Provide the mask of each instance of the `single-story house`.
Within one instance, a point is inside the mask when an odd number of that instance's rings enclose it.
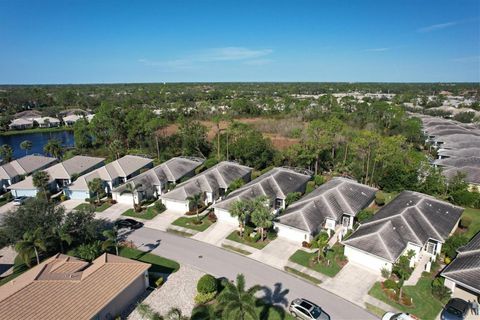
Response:
[[[70,126],[74,125],[77,121],[85,117],[84,116],[84,115],[71,114],[63,117],[63,123],[64,121],[65,125]]]
[[[228,161],[223,161],[192,178],[178,185],[172,190],[166,193],[161,196],[162,202],[168,209],[172,210],[185,212],[190,210],[190,204],[188,198],[197,194],[202,194],[205,205],[213,203],[224,196],[232,182],[238,179],[242,179],[246,182],[250,181],[251,177],[252,168]]]
[[[300,243],[304,241],[309,242],[323,229],[335,231],[338,227],[342,227],[346,230],[353,228],[355,216],[362,210],[371,205],[374,201],[377,189],[368,186],[346,178],[336,177],[325,183],[288,207],[283,214],[278,217],[275,222],[275,227],[278,231],[278,235]]]
[[[12,120],[10,124],[9,123],[9,128],[12,130],[17,130],[28,129],[33,128],[33,121],[29,119],[23,118],[19,118]]]
[[[0,314],[3,319],[17,320],[32,319],[54,320],[63,319],[82,319],[87,320],[96,319],[100,320],[113,319],[119,316],[139,299],[149,286],[148,268],[152,265],[107,253],[102,255],[90,263],[64,254],[58,254],[44,261],[2,286],[0,293]]]
[[[457,255],[453,261],[440,273],[445,279],[444,285],[450,289],[454,296],[470,300],[472,298],[477,300],[480,295],[480,231],[469,242],[469,243],[457,250]]]
[[[40,128],[44,128],[57,127],[61,125],[61,121],[59,119],[51,117],[36,117],[38,118],[33,118],[32,120],[37,123]]]
[[[0,192],[6,191],[9,186],[21,180],[25,176],[29,175],[38,170],[42,170],[58,162],[56,158],[37,155],[27,155],[27,156],[14,160],[6,164],[0,166]]]
[[[84,200],[91,197],[92,195],[89,190],[88,183],[96,178],[103,180],[106,194],[110,194],[113,188],[125,182],[129,179],[138,175],[141,171],[153,167],[153,160],[144,157],[131,155],[127,155],[91,172],[83,175],[76,179],[71,185],[67,186],[64,190],[65,195],[72,199]]]
[[[112,194],[113,199],[120,203],[130,204],[134,203],[132,197],[135,197],[135,202],[138,203],[145,199],[150,199],[157,198],[167,191],[169,191],[172,186],[184,179],[189,178],[195,175],[195,169],[199,167],[204,161],[203,159],[191,157],[174,157],[159,165],[130,179],[123,185],[121,185],[113,189]],[[135,189],[134,194],[126,192],[126,184],[131,184]]]
[[[311,179],[311,175],[300,172],[288,168],[276,167],[229,194],[224,200],[218,202],[213,206],[215,214],[219,220],[237,224],[237,218],[231,216],[229,209],[234,202],[240,200],[252,200],[261,196],[265,196],[269,199],[272,210],[276,213],[280,210],[285,208],[285,202],[286,198],[289,193],[298,192],[304,194],[307,182]]]
[[[103,166],[104,159],[95,157],[83,156],[75,156],[67,160],[47,168],[43,171],[47,172],[50,178],[50,182],[49,187],[52,192],[57,192],[72,183],[73,178],[89,172]],[[22,196],[33,197],[37,195],[37,190],[33,183],[33,179],[31,175],[25,179],[12,185],[7,189],[11,190],[13,196],[17,197]]]
[[[417,262],[423,255],[427,255],[433,259],[440,253],[443,243],[456,229],[464,209],[446,202],[424,194],[410,191],[404,191],[393,200],[377,212],[372,218],[361,224],[355,232],[343,242],[345,246],[344,254],[351,261],[365,266],[380,273],[383,268],[391,271],[393,265],[400,256],[404,255],[412,249],[416,255],[412,259]]]

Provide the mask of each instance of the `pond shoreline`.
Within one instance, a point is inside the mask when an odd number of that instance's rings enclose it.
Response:
[[[73,131],[73,127],[55,127],[53,128],[39,128],[20,130],[14,130],[2,132],[1,131],[0,136],[5,136],[20,135],[24,134],[41,133],[61,132],[66,131]]]

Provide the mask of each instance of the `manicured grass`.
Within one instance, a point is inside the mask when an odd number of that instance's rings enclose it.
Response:
[[[0,280],[0,286],[14,279],[29,269],[20,257],[20,256],[17,255],[14,260],[13,271],[10,275]],[[32,266],[34,266],[36,262],[32,262]]]
[[[183,237],[188,237],[186,238],[193,236],[193,234],[185,232],[182,231],[169,228],[166,231],[170,233],[176,234]]]
[[[248,255],[252,253],[251,252],[238,248],[237,248],[233,246],[222,244],[222,247],[228,250],[236,252],[244,255]]]
[[[239,236],[238,231],[236,230],[229,235],[226,239],[240,243],[260,250],[264,248],[271,240],[267,238],[263,241],[256,241],[258,242],[249,241]]]
[[[141,251],[136,249],[124,247],[119,247],[119,254],[120,256],[152,264],[149,270],[149,272],[169,273],[173,273],[177,271],[181,266],[175,261],[168,259],[149,253]]]
[[[264,320],[294,320],[295,318],[286,310],[282,306],[278,305],[277,306],[273,306],[262,301],[258,299],[256,303],[255,309],[259,319]],[[199,316],[198,311],[201,315],[201,311],[204,306],[200,305],[195,307],[192,311],[192,315],[193,315],[192,319],[208,319],[202,316]],[[215,309],[217,304],[217,300],[215,300],[208,304],[209,308]],[[216,313],[216,319],[221,319],[221,314]]]
[[[73,127],[55,127],[53,128],[37,128],[21,130],[13,130],[0,133],[0,136],[7,136],[20,134],[41,133],[57,132],[68,131],[73,131]]]
[[[472,238],[474,235],[480,231],[480,209],[467,208],[466,207],[462,216],[463,217],[467,217],[471,218],[472,221],[465,234],[468,238]]]
[[[213,222],[208,219],[208,214],[206,215],[200,216],[200,220],[201,222],[200,224],[196,224],[197,219],[196,216],[190,217],[181,217],[174,221],[172,224],[178,226],[194,230],[199,231],[201,232],[206,230],[207,228],[213,224]]]
[[[322,281],[309,275],[292,268],[286,266],[285,268],[284,266],[285,271],[286,271],[299,277],[303,278],[308,281],[318,285],[322,283]]]
[[[291,261],[326,275],[330,277],[334,277],[342,268],[336,260],[337,255],[341,253],[335,251],[340,249],[338,249],[334,249],[336,250],[327,252],[327,257],[332,262],[328,265],[321,263],[315,263],[311,261],[317,257],[317,252],[309,253],[303,250],[298,250],[288,259]]]
[[[95,211],[98,212],[102,212],[108,208],[112,206],[112,204],[108,202],[104,202],[99,206],[95,206]],[[82,203],[75,207],[74,210],[79,210],[87,208],[93,205],[89,203]]]
[[[150,220],[157,216],[158,214],[154,207],[148,207],[145,211],[139,212],[135,212],[134,209],[129,209],[123,213],[121,214],[124,216],[126,216],[138,218],[148,220]]]
[[[398,192],[390,192],[390,193],[382,191],[378,191],[377,194],[383,194],[385,201],[385,205],[392,201],[398,194]]]
[[[412,314],[423,320],[434,320],[441,310],[443,306],[442,302],[435,298],[431,293],[431,284],[432,278],[429,276],[423,276],[415,286],[405,286],[404,289],[405,294],[411,297],[413,302],[413,306],[409,307],[401,305],[389,299],[382,289],[380,282],[376,282],[374,286],[370,289],[369,294],[374,297],[398,309],[398,310]]]
[[[382,318],[386,311],[380,308],[369,303],[365,303],[366,309],[371,313],[378,317],[378,318]]]

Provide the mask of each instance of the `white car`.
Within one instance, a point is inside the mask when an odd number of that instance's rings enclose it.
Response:
[[[416,320],[419,319],[407,313],[400,313],[388,312],[383,315],[382,320]]]

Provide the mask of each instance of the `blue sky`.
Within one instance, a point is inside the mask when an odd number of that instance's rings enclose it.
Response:
[[[395,82],[480,81],[480,0],[399,0],[395,1],[343,0],[240,1],[180,0],[175,1],[117,0],[50,1],[0,0],[0,84],[56,83],[244,81],[377,81]]]

